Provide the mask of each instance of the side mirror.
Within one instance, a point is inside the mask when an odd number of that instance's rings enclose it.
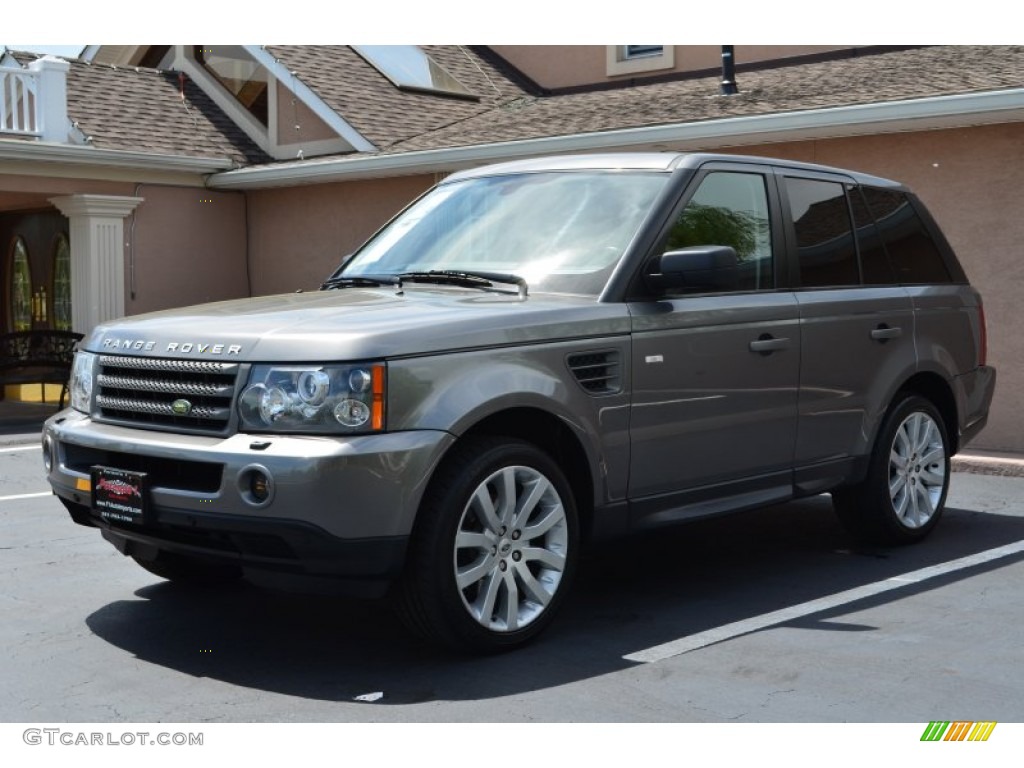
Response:
[[[700,245],[667,252],[654,259],[646,277],[650,286],[659,290],[680,289],[690,292],[719,291],[735,290],[738,284],[738,257],[733,247],[718,245]]]

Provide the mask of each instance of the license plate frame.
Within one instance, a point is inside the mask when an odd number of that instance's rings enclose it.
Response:
[[[90,467],[92,484],[91,499],[92,507],[106,523],[118,525],[145,526],[148,522],[150,505],[147,473],[98,465]]]

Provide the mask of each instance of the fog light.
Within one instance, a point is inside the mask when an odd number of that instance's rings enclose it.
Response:
[[[46,472],[50,473],[54,464],[54,457],[53,442],[48,435],[43,438],[42,445],[42,451],[44,467]]]
[[[237,477],[237,488],[240,496],[247,504],[258,507],[264,507],[271,503],[275,492],[275,488],[273,478],[269,471],[262,465],[254,464],[246,467],[240,471]]]
[[[269,479],[261,472],[255,471],[251,473],[249,486],[250,492],[255,501],[260,502],[266,501],[269,497],[270,492]]]

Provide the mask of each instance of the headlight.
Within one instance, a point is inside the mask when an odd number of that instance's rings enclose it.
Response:
[[[70,397],[70,404],[72,408],[86,413],[90,412],[93,386],[93,373],[96,354],[80,351],[75,354],[69,383]]]
[[[253,365],[248,383],[239,400],[239,412],[242,428],[254,431],[338,433],[359,433],[378,432],[384,430],[385,366],[381,363],[338,366],[281,366]]]

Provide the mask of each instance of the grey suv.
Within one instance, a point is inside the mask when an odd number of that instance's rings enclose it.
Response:
[[[454,174],[409,206],[340,266],[318,291],[214,304],[118,320],[94,329],[75,357],[70,407],[45,423],[43,455],[50,484],[78,524],[97,527],[113,545],[159,577],[207,584],[269,574],[325,577],[368,597],[390,591],[411,627],[433,641],[475,650],[516,647],[546,627],[565,598],[585,541],[830,492],[841,519],[857,536],[888,544],[917,541],[934,528],[943,510],[951,456],[985,425],[996,374],[986,365],[983,305],[922,202],[901,184],[844,170],[751,157],[661,153],[562,157],[509,163]]]

